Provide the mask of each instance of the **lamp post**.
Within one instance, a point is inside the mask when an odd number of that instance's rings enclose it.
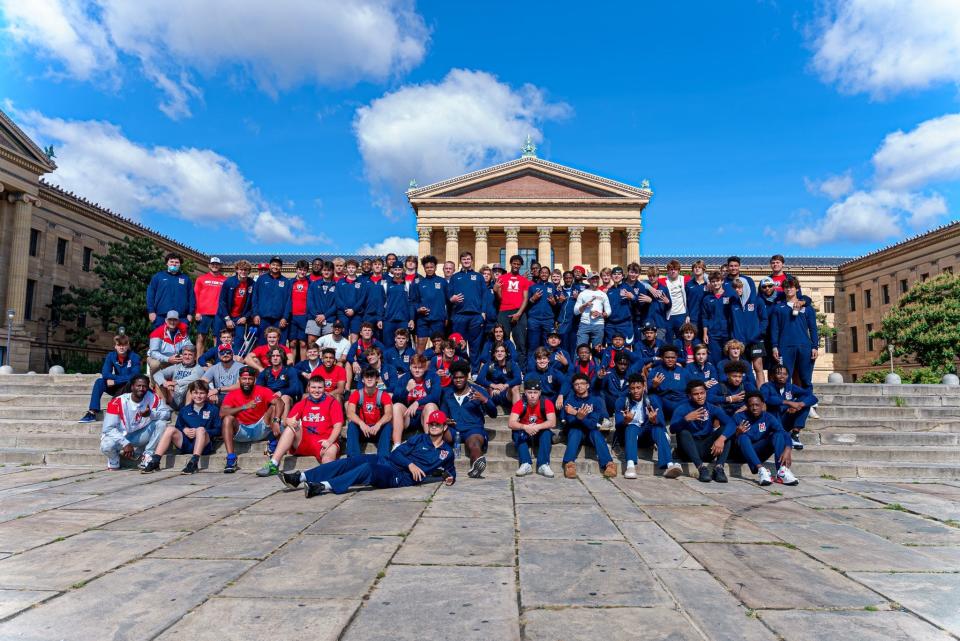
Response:
[[[11,334],[13,320],[15,317],[15,309],[7,309],[7,327],[6,350],[6,361],[5,365],[10,365]]]
[[[887,345],[887,349],[889,354],[890,360],[890,368],[891,374],[894,373],[894,358],[895,346],[892,342]]]
[[[894,358],[895,346],[893,342],[887,344],[887,349],[890,359],[890,373],[886,375],[885,382],[887,384],[898,385],[902,383],[901,377],[894,372]]]

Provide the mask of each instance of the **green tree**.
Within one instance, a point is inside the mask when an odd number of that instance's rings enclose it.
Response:
[[[150,239],[145,237],[125,238],[121,241],[109,243],[106,255],[95,254],[96,264],[92,271],[100,278],[100,286],[96,288],[70,287],[69,291],[53,302],[52,313],[64,321],[76,321],[81,315],[87,317],[86,327],[73,327],[68,332],[69,339],[76,344],[85,345],[91,336],[102,331],[113,333],[123,326],[130,339],[132,348],[142,354],[147,344],[152,326],[147,317],[145,306],[147,287],[152,276],[165,268],[163,250]],[[195,267],[188,261],[181,266],[184,273],[193,273]]]
[[[817,327],[821,345],[825,345],[828,338],[831,339],[836,337],[837,332],[836,328],[830,325],[827,321],[827,317],[825,313],[817,311],[816,314]]]
[[[913,358],[920,364],[939,374],[956,371],[956,365],[960,349],[960,277],[945,273],[933,279],[915,284],[883,318],[881,328],[870,335],[895,346],[894,357]],[[878,365],[889,362],[889,352],[885,349],[874,363]]]

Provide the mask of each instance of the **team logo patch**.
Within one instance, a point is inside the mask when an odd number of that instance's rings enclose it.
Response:
[[[791,400],[793,399],[793,395],[792,392],[788,391],[785,394],[785,399],[787,400]]]
[[[240,287],[241,288],[237,288],[236,293],[237,296],[244,297],[246,294],[246,288]]]
[[[508,285],[507,289],[508,293],[519,293],[519,282],[514,280],[508,281]]]
[[[210,417],[210,411],[203,411],[202,414],[202,418],[205,419],[209,419]]]
[[[277,283],[278,287],[282,288],[285,287],[285,281],[280,281]]]
[[[356,289],[360,289],[361,285],[358,280],[358,282],[356,282],[354,286],[355,286]]]
[[[366,412],[371,412],[374,410],[374,404],[369,402],[366,402],[364,406]]]
[[[474,274],[473,273],[470,277],[471,281],[476,281],[476,275]]]
[[[441,285],[438,281],[436,284],[435,282],[435,289],[441,289]]]
[[[681,378],[681,374],[679,373],[674,373],[674,380],[680,380]]]
[[[762,433],[766,431],[766,426],[765,422],[762,422],[758,424],[758,431]]]
[[[755,310],[755,305],[751,303],[747,305],[747,311],[752,312]]]
[[[441,461],[445,460],[447,458],[448,454],[447,450],[440,450],[438,454]]]

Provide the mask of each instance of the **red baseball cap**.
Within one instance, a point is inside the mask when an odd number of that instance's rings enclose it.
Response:
[[[439,410],[434,410],[429,416],[427,420],[428,424],[439,424],[446,425],[448,419],[445,413]]]
[[[453,333],[449,335],[449,340],[458,343],[464,340],[464,338],[461,334],[457,333]]]
[[[586,273],[586,271],[584,267],[580,265],[575,265],[572,269],[572,271],[576,271],[578,270],[582,273]]]
[[[262,262],[258,264],[258,269],[261,270],[269,269],[269,264],[267,263],[262,263]]]

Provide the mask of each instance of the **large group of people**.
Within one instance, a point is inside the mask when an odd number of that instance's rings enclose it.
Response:
[[[664,270],[635,263],[589,272],[579,265],[562,272],[512,256],[508,265],[475,265],[472,253],[464,251],[459,266],[429,257],[296,261],[294,278],[283,276],[280,256],[255,266],[240,259],[226,277],[220,258],[210,258],[209,272],[193,280],[181,271],[182,257],[168,253],[165,270],[152,277],[147,292],[146,311],[153,326],[144,364],[125,334],[118,335],[92,391],[89,410],[80,422],[96,422],[104,393],[112,397],[105,410],[101,448],[109,469],[119,469],[121,458],[138,458],[142,473],[158,470],[163,456],[171,451],[191,455],[183,473],[197,473],[200,459],[223,443],[227,474],[238,470],[236,443],[264,442],[266,460],[258,476],[278,475],[285,486],[304,487],[307,497],[360,484],[392,488],[438,478],[451,485],[456,477],[455,458],[468,457],[470,477],[479,478],[486,468],[487,420],[505,415],[518,460],[517,475],[553,476],[551,446],[565,440],[561,474],[575,479],[582,442],[592,445],[604,476],[620,473],[607,441],[611,430],[624,453],[623,477],[636,479],[639,447],[656,448],[656,466],[667,479],[682,475],[681,462],[690,462],[699,481],[727,482],[725,465],[730,455],[746,462],[760,484],[799,482],[790,469],[793,451],[803,449],[799,436],[817,401],[812,389],[812,371],[818,352],[816,311],[778,254],[770,259],[770,274],[757,282],[740,272],[740,258],[732,256],[714,272],[696,260],[685,275],[675,259]],[[319,466],[306,472],[281,472],[286,456],[314,457]],[[773,475],[764,464],[773,455]],[[366,441],[376,453],[363,454]]]

